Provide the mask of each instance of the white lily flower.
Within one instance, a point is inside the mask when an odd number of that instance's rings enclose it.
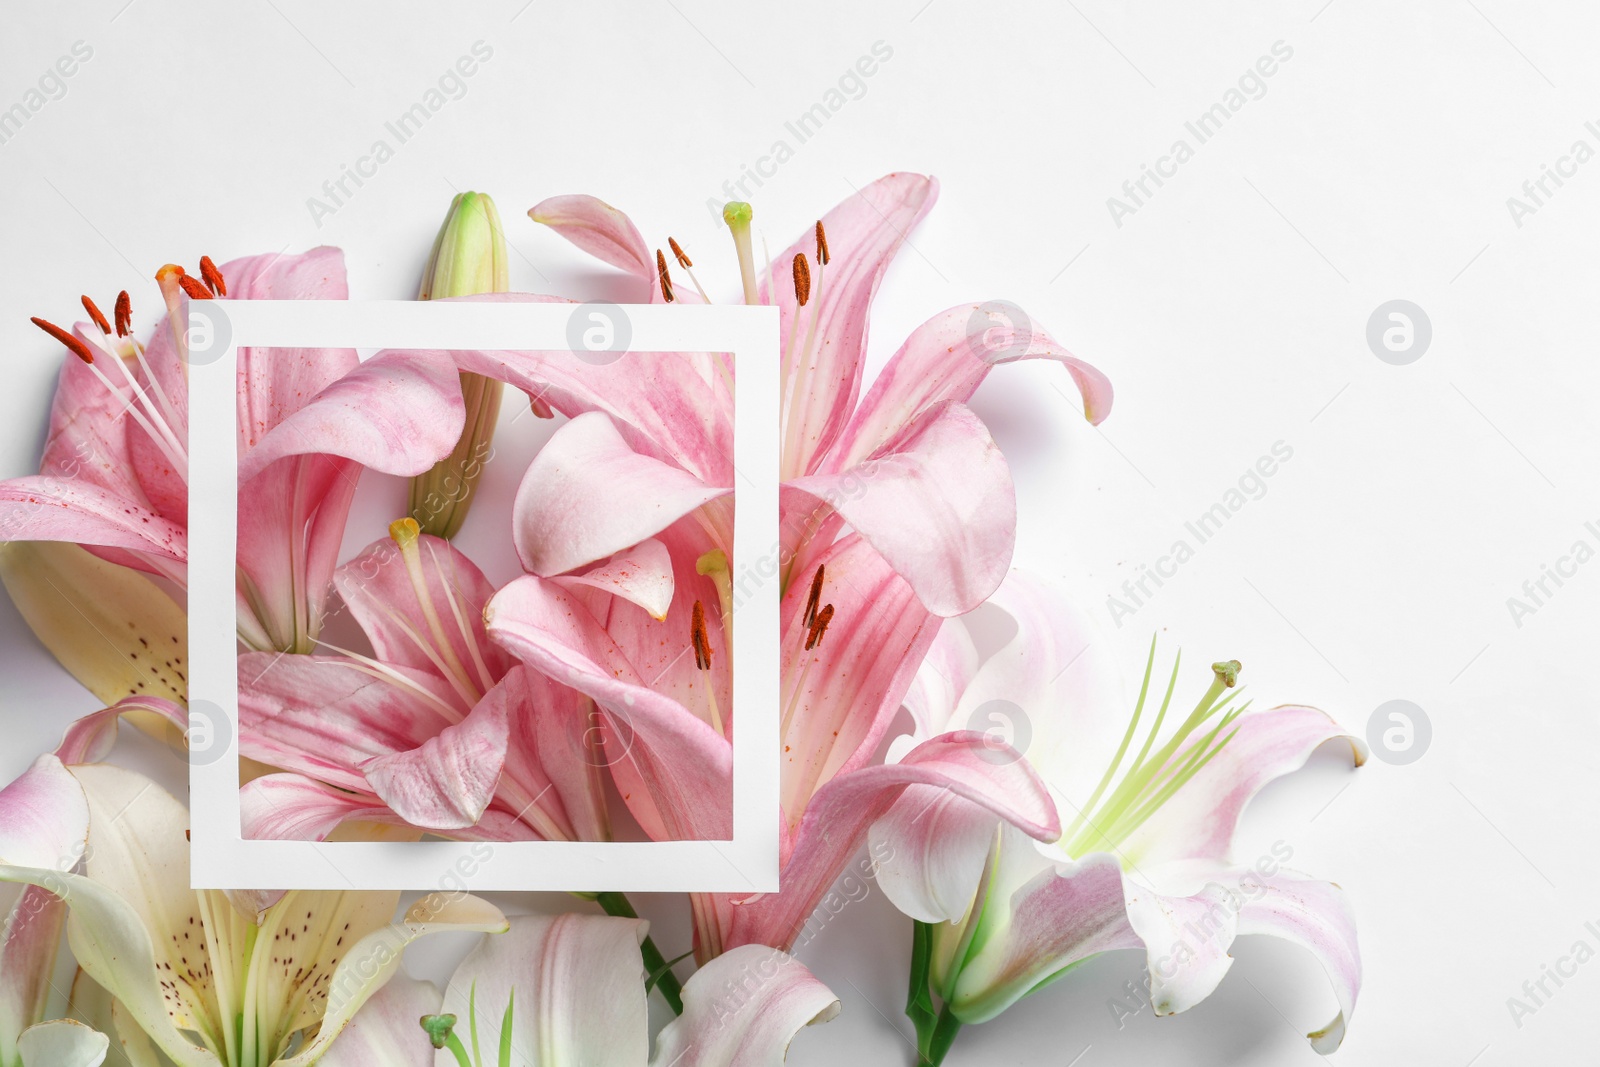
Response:
[[[508,934],[484,939],[457,969],[443,997],[430,983],[398,979],[372,998],[322,1060],[321,1067],[552,1067],[646,1067],[649,1043],[645,975],[639,947],[649,927],[643,920],[574,914],[514,917]],[[648,1067],[767,1067],[781,1063],[793,1035],[804,1026],[834,1018],[839,1000],[801,964],[777,949],[747,944],[709,961],[684,985],[684,1013],[662,1030]]]
[[[418,902],[401,923],[390,923],[399,899],[396,893],[291,891],[253,917],[239,913],[224,892],[190,889],[186,808],[142,775],[108,765],[84,765],[66,771],[54,757],[43,757],[32,772],[41,776],[0,805],[0,881],[49,888],[66,902],[68,940],[82,970],[112,998],[107,1014],[125,1050],[157,1048],[178,1067],[305,1067],[316,1062],[363,1003],[397,971],[403,947],[420,936],[444,930],[502,932],[508,924],[498,910],[474,897],[435,895]],[[49,850],[30,845],[29,820],[65,820],[72,809],[62,775],[80,787],[77,803],[87,800],[88,848],[86,874],[63,873]],[[38,1049],[81,1049],[82,1036],[58,1029],[28,1039]],[[31,802],[47,783],[53,792],[42,803]]]
[[[991,747],[995,760],[1027,759],[1052,790],[1066,829],[1053,845],[1033,842],[970,802],[913,785],[871,831],[874,852],[890,856],[878,875],[887,897],[918,922],[913,968],[945,1004],[940,1013],[925,993],[908,1005],[931,1063],[939,1062],[961,1024],[985,1021],[1088,958],[1111,949],[1143,950],[1147,955],[1150,1003],[1158,1016],[1184,1011],[1212,993],[1231,964],[1228,949],[1237,934],[1269,934],[1301,944],[1315,955],[1333,983],[1340,1012],[1309,1035],[1313,1049],[1326,1055],[1338,1047],[1359,991],[1361,969],[1352,914],[1338,886],[1285,869],[1281,853],[1244,866],[1231,857],[1234,830],[1245,805],[1269,782],[1300,767],[1323,743],[1339,739],[1361,765],[1367,747],[1320,710],[1292,705],[1254,712],[1236,699],[1237,662],[1214,664],[1215,682],[1199,703],[1163,738],[1178,669],[1164,691],[1147,670],[1132,722],[1089,622],[1036,580],[1013,572],[991,600],[1016,622],[1016,635],[990,657],[981,657],[967,619],[947,619],[905,702],[916,724],[916,736],[896,739],[891,760],[923,737],[958,728],[1007,735]]]

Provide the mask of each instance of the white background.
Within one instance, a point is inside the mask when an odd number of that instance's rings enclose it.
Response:
[[[32,472],[59,352],[26,318],[72,319],[78,295],[132,290],[142,329],[158,305],[152,274],[159,265],[333,243],[345,247],[354,297],[408,297],[449,196],[470,187],[497,197],[513,247],[514,288],[615,296],[616,276],[587,263],[522,215],[548,194],[590,191],[631,212],[652,245],[676,235],[721,295],[735,290],[731,250],[704,206],[783,138],[794,156],[746,192],[774,249],[865,182],[896,168],[937,174],[944,195],[886,281],[873,318],[874,367],[920,320],[961,300],[1011,298],[1116,381],[1117,409],[1098,432],[1075,418],[1075,393],[1056,367],[1007,367],[975,401],[1012,463],[1022,511],[1018,561],[1064,580],[1097,614],[1130,674],[1154,630],[1198,663],[1237,656],[1257,700],[1322,705],[1359,733],[1382,701],[1415,700],[1432,719],[1433,744],[1418,763],[1348,771],[1326,756],[1254,805],[1238,847],[1246,861],[1283,839],[1299,867],[1342,883],[1358,911],[1367,980],[1339,1061],[1350,1064],[1568,1062],[1590,1046],[1600,963],[1588,963],[1518,1028],[1505,1002],[1571,950],[1600,912],[1600,867],[1593,854],[1597,733],[1590,688],[1600,564],[1588,565],[1518,627],[1505,604],[1599,519],[1593,308],[1600,161],[1583,166],[1518,227],[1505,202],[1582,139],[1600,149],[1594,16],[1570,6],[1471,0],[1395,5],[1363,0],[1215,4],[807,3],[761,11],[685,1],[563,8],[520,0],[465,9],[261,1],[223,9],[120,0],[65,9],[11,5],[0,45],[0,108],[11,106],[80,39],[94,55],[0,152],[1,475]],[[1134,955],[1109,955],[959,1040],[949,1064],[1310,1064],[1302,1033],[1333,1013],[1318,968],[1288,945],[1245,941],[1220,992],[1183,1017],[1116,1021],[1107,1000],[1141,969]],[[907,1063],[904,986],[910,929],[875,891],[832,921],[802,955],[844,1000],[844,1015],[796,1040],[793,1064]],[[7,604],[0,607],[4,779],[94,703],[46,657]],[[306,204],[480,39],[494,55],[452,100],[319,229]],[[1279,440],[1294,456],[1134,617],[1114,625],[1105,598],[1160,555]],[[1294,53],[1222,130],[1119,227],[1106,201],[1157,159],[1278,40]],[[1409,367],[1380,362],[1364,339],[1369,314],[1395,297],[1415,301],[1432,320],[1432,346]],[[880,40],[893,56],[803,145],[786,128]],[[490,504],[512,488],[535,441],[524,417],[490,470]],[[379,535],[397,489],[365,488],[356,545]],[[688,944],[680,900],[648,902],[669,956]]]

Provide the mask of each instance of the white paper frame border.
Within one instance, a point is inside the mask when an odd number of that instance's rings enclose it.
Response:
[[[737,497],[733,554],[740,573],[757,579],[734,613],[733,701],[741,711],[733,742],[732,841],[608,842],[320,842],[243,839],[240,820],[235,575],[237,527],[237,348],[325,347],[569,351],[568,325],[579,305],[560,303],[281,301],[195,301],[190,308],[189,690],[192,702],[207,701],[222,709],[226,722],[212,727],[217,749],[190,761],[191,879],[194,888],[261,889],[513,891],[519,890],[766,893],[779,889],[779,581],[761,573],[779,555],[779,444],[777,419],[780,358],[777,309],[763,306],[620,305],[631,326],[631,351],[732,353],[736,368],[734,454]]]

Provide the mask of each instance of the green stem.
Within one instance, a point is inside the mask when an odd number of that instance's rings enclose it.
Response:
[[[671,970],[666,959],[648,935],[640,945],[646,972],[652,975],[660,974],[657,986],[663,997],[676,1015],[683,1013],[682,986]],[[638,919],[638,915],[624,894],[615,892],[601,892],[594,897],[608,915]]]
[[[953,1044],[962,1024],[952,1013],[947,1004],[941,1010],[934,1028],[926,1041],[919,1041],[919,1067],[940,1067]]]

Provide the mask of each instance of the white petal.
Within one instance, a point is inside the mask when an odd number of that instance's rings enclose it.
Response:
[[[17,1044],[24,1067],[98,1067],[104,1062],[109,1046],[109,1039],[105,1035],[83,1024],[70,1020],[58,1020],[31,1026],[20,1035]]]
[[[781,951],[759,945],[744,945],[717,957],[698,970],[684,986],[684,1013],[662,1031],[651,1067],[768,1067],[782,1062],[793,1036],[805,1026],[828,1021],[839,1014],[840,1000],[802,964]]]
[[[430,982],[414,979],[402,974],[394,977],[375,995],[371,997],[334,1042],[320,1062],[321,1067],[431,1067],[435,1062],[435,1051],[420,1024],[421,1017],[439,1012],[441,999],[439,990]]]
[[[470,1046],[466,1021],[475,1017],[485,1064],[493,1062],[503,1037],[502,1022],[511,1006],[510,1061],[515,1067],[550,1067],[571,1064],[587,1067],[640,1067],[649,1049],[643,963],[639,948],[649,924],[637,920],[567,913],[555,916],[517,916],[507,934],[485,939],[458,968],[446,992],[443,1011],[458,1016],[462,1041]]]

